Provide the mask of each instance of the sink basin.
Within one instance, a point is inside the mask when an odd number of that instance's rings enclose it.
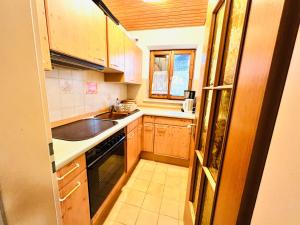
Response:
[[[125,118],[128,116],[129,116],[135,113],[140,111],[141,110],[137,109],[135,110],[130,113],[123,113],[109,112],[97,115],[95,118],[105,120],[117,120]]]

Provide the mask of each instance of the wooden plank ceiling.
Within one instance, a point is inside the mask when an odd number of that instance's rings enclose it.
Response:
[[[145,2],[142,0],[102,0],[114,15],[127,30],[137,30],[154,29],[165,28],[180,27],[197,26],[204,25],[206,16],[207,6],[207,0],[161,0],[158,2]]]

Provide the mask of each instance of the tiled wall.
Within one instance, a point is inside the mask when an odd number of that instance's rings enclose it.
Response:
[[[123,84],[110,83],[104,82],[104,74],[96,71],[82,70],[68,69],[60,67],[56,67],[54,70],[46,72],[46,86],[49,110],[50,120],[52,122],[95,111],[107,108],[115,102],[116,98],[123,99],[127,99],[127,86]],[[91,94],[87,93],[87,85],[89,82],[93,84],[97,84],[97,93]]]

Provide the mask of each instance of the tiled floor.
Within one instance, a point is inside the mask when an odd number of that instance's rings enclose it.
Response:
[[[187,168],[166,164],[145,160],[140,160],[137,166],[126,185],[123,188],[122,192],[106,220],[104,224],[108,225],[183,225],[184,202],[185,200],[188,172]]]

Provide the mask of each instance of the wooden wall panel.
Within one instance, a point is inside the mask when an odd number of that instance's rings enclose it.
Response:
[[[207,6],[207,0],[161,0],[161,2],[153,3],[145,2],[142,0],[103,0],[103,1],[111,11],[120,21],[123,26],[128,30],[135,30],[154,29],[165,28],[180,27],[197,26],[204,25],[206,16]]]

